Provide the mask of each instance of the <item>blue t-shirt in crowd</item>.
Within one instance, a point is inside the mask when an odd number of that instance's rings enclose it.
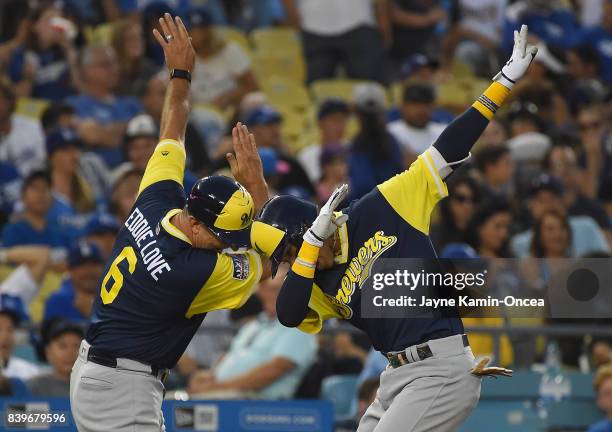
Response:
[[[63,318],[75,322],[82,322],[88,320],[74,307],[74,290],[72,282],[70,278],[65,278],[59,289],[49,296],[45,304],[45,307],[43,320],[46,321],[55,318]]]
[[[2,242],[5,247],[10,247],[18,245],[43,245],[55,248],[67,248],[69,245],[69,240],[67,235],[63,233],[60,227],[54,223],[48,218],[47,223],[43,230],[39,230],[34,227],[26,220],[22,220],[7,224],[3,231],[2,238]]]
[[[612,432],[612,421],[606,419],[594,424],[589,428],[587,432]]]
[[[77,116],[81,119],[92,119],[103,125],[116,122],[126,122],[143,111],[141,103],[135,97],[111,97],[103,101],[86,94],[80,94],[66,99],[66,102],[74,108]],[[97,149],[93,151],[103,158],[108,167],[114,168],[122,162],[123,156],[120,149]]]
[[[92,216],[92,213],[81,214],[67,201],[60,196],[54,193],[53,196],[53,203],[48,214],[48,218],[51,223],[57,226],[68,239],[70,243],[76,241],[80,236],[86,224]]]
[[[580,27],[573,12],[566,8],[559,8],[547,13],[543,12],[529,13],[520,9],[523,4],[514,4],[514,6],[509,8],[504,26],[503,41],[502,45],[505,51],[511,52],[514,42],[514,38],[513,34],[514,30],[520,30],[522,24],[528,25],[530,35],[534,35],[547,44],[563,49],[570,48],[578,39]]]
[[[601,76],[606,83],[612,86],[612,32],[610,32],[601,27],[597,27],[585,30],[581,38],[581,43],[585,43],[594,47],[599,54],[601,65]]]
[[[71,79],[69,65],[60,50],[56,49],[52,49],[42,52],[26,52],[22,49],[15,51],[8,66],[8,72],[10,79],[14,82],[20,81],[23,77],[24,70],[26,65],[26,55],[34,55],[37,66],[32,89],[31,97],[56,101],[60,101],[74,93],[71,83]]]

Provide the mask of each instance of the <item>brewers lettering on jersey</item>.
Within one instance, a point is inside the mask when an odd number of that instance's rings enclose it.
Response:
[[[251,243],[271,259],[273,270],[283,259],[293,262],[277,300],[277,312],[280,323],[312,333],[320,332],[325,320],[332,318],[344,319],[365,332],[375,348],[387,357],[390,365],[381,374],[377,396],[360,421],[358,432],[454,431],[469,415],[479,399],[481,376],[510,375],[511,371],[501,368],[485,367],[489,359],[476,363],[460,318],[453,307],[443,312],[430,306],[427,313],[414,318],[367,318],[361,314],[362,290],[371,288],[364,284],[377,260],[385,258],[421,258],[436,263],[436,254],[429,237],[430,216],[436,204],[448,194],[445,179],[470,156],[469,151],[509,93],[516,80],[523,76],[537,51],[535,47],[527,45],[527,27],[523,26],[520,33],[516,32],[513,55],[490,86],[468,110],[452,122],[434,143],[404,172],[384,182],[340,212],[334,212],[348,194],[346,185],[338,187],[316,217],[311,204],[294,198],[274,198],[264,205],[251,230]],[[376,115],[363,110],[361,116]]]
[[[182,184],[186,157],[183,141],[189,110],[190,73],[193,69],[195,56],[187,31],[179,17],[173,19],[167,14],[159,20],[164,36],[155,30],[154,34],[163,49],[171,77],[164,105],[160,128],[160,141],[146,167],[133,208],[118,234],[100,285],[100,293],[94,302],[90,325],[71,374],[70,394],[72,411],[78,431],[165,431],[161,405],[164,393],[163,381],[169,368],[173,368],[209,311],[241,307],[253,292],[261,277],[269,274],[269,264],[253,250],[227,253],[221,251],[248,246],[248,236],[254,212],[267,200],[268,194],[253,135],[239,123],[233,131],[234,154],[228,155],[232,173],[245,187],[228,177],[212,176],[201,179],[194,185],[186,200]]]

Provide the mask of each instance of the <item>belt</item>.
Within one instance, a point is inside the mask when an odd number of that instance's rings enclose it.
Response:
[[[117,368],[117,358],[107,353],[101,352],[97,350],[93,347],[89,347],[87,355],[87,360],[100,365],[113,368]],[[154,365],[147,365],[151,367],[150,374],[155,377],[159,377],[160,380],[165,381],[168,374],[168,369],[159,367]]]
[[[430,358],[434,355],[428,343],[424,343],[416,346],[416,357],[419,357],[414,359],[408,357],[406,353],[409,349],[409,347],[403,351],[394,354],[390,353],[384,354],[388,360],[391,367],[396,368],[402,366],[406,364],[412,363]],[[462,337],[463,346],[465,347],[469,346],[469,343],[467,335],[463,334]]]

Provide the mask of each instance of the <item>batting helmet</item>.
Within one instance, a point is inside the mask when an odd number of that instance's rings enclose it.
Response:
[[[315,219],[318,213],[317,206],[307,201],[288,195],[273,197],[262,207],[251,228],[251,246],[259,253],[268,257],[272,265],[272,276],[273,278],[290,244],[299,248],[303,241],[302,237]]]
[[[248,191],[238,183],[228,177],[217,175],[201,178],[193,187],[187,199],[187,209],[189,214],[205,226],[224,243],[238,247],[249,247],[249,230],[254,214],[254,207],[252,198]]]

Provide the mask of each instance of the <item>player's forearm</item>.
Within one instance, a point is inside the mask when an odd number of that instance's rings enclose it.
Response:
[[[190,84],[189,80],[178,78],[170,80],[166,94],[160,123],[160,140],[169,139],[176,140],[183,144],[184,140],[186,127],[190,110],[189,94]]]
[[[434,144],[434,146],[444,158],[449,163],[460,161],[468,157],[470,151],[486,127],[498,108],[502,105],[510,91],[509,89],[497,82],[493,82],[471,107],[453,121],[442,133]]]
[[[292,267],[285,280],[278,296],[276,305],[278,319],[285,327],[296,327],[306,318],[308,311],[308,306],[311,296],[316,265],[320,249],[304,242]]]

